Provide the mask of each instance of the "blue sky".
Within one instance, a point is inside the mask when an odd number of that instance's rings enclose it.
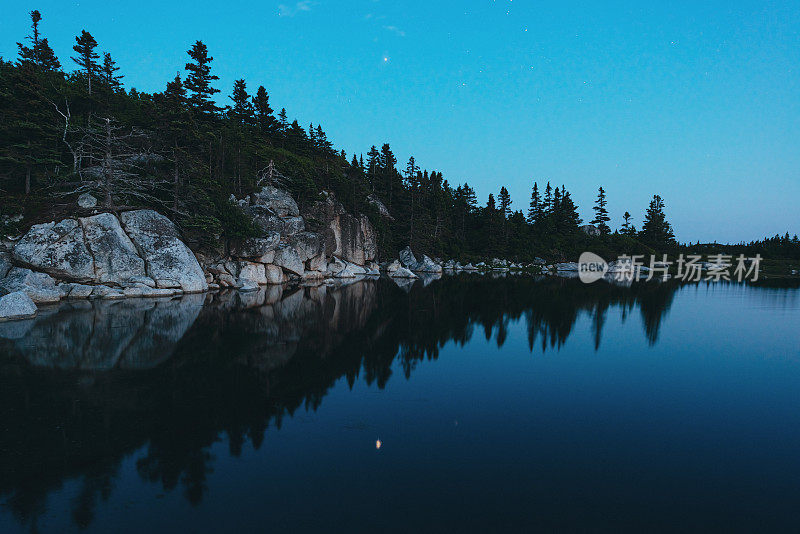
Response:
[[[244,77],[251,90],[265,84],[276,109],[284,108],[303,125],[321,123],[336,146],[349,152],[366,152],[372,144],[390,143],[402,165],[412,153],[424,168],[440,170],[451,183],[470,182],[482,200],[506,184],[517,209],[526,209],[533,180],[567,186],[588,221],[598,185],[606,188],[614,227],[628,209],[638,225],[654,192],[664,196],[669,217],[680,241],[740,241],[800,229],[800,2],[686,2],[650,6],[643,2],[568,2],[484,1],[391,2],[384,0],[274,2],[196,1],[190,10],[167,2],[58,1],[5,5],[0,23],[0,56],[16,57],[16,42],[28,34],[28,10],[39,9],[44,16],[42,30],[67,68],[75,34],[86,28],[121,66],[127,87],[159,92],[186,62],[186,49],[198,38],[208,45],[223,96],[229,94],[234,79]]]

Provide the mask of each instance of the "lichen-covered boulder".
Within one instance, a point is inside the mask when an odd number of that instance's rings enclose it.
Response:
[[[19,263],[36,270],[64,279],[81,282],[93,281],[95,274],[95,267],[93,258],[86,246],[83,229],[76,219],[65,219],[57,223],[53,222],[33,226],[14,247],[13,252],[14,259]]]
[[[32,318],[36,316],[37,310],[37,306],[29,296],[23,292],[13,292],[1,297],[0,298],[0,321],[6,321]]]
[[[266,186],[257,192],[252,194],[250,200],[250,205],[254,207],[266,208],[279,217],[293,217],[299,215],[298,205],[288,192],[272,186]]]
[[[177,281],[184,292],[190,293],[206,291],[208,287],[204,273],[193,253],[182,241],[175,225],[166,217],[152,210],[136,210],[122,213],[121,217],[125,230],[145,261],[147,275],[157,281],[165,279]]]
[[[46,273],[34,272],[26,268],[14,267],[8,273],[0,282],[0,289],[7,293],[18,292],[24,292],[34,303],[54,303],[59,301],[64,294],[60,289],[56,287],[56,283],[54,279]]]
[[[327,263],[325,255],[325,242],[324,238],[321,234],[312,232],[301,232],[289,238],[288,243],[295,248],[301,261],[304,262],[306,271],[316,271],[323,272]]]
[[[239,282],[244,285],[249,282],[259,285],[266,285],[268,282],[265,272],[265,268],[264,264],[243,261],[240,262],[239,277]]]
[[[326,254],[328,258],[337,257],[359,265],[363,265],[375,259],[377,254],[377,243],[376,234],[367,217],[363,215],[357,217],[346,212],[342,204],[337,201],[332,193],[324,193],[324,199],[314,203],[305,214],[306,226],[310,231],[321,233],[324,238]]]
[[[418,264],[418,262],[411,249],[409,245],[400,251],[399,256],[399,261],[401,262],[402,266],[408,269],[415,270]]]
[[[281,236],[279,232],[275,231],[266,231],[262,237],[253,237],[245,239],[240,242],[234,244],[231,248],[231,255],[240,258],[257,261],[274,250],[280,241]]]
[[[333,261],[328,264],[327,271],[335,278],[354,278],[357,276],[366,274],[366,269],[360,266],[342,259],[334,257]]]
[[[122,228],[117,217],[109,213],[102,213],[94,216],[79,219],[85,237],[85,241],[94,259],[95,272],[94,281],[98,283],[115,283],[120,284],[134,277],[142,277],[146,275],[144,259],[140,258],[134,245]]]
[[[302,276],[305,269],[304,264],[297,251],[293,246],[286,244],[281,244],[276,248],[273,263],[287,271]]]
[[[423,255],[421,260],[419,261],[414,269],[419,272],[428,273],[441,274],[443,269],[442,269],[441,265],[439,265],[426,255]]]
[[[398,278],[415,279],[419,277],[408,269],[404,267],[400,267],[395,270],[389,273],[388,272],[388,276],[392,278]]]
[[[7,252],[3,251],[0,251],[0,279],[4,278],[13,266],[11,259],[11,255]]]
[[[265,277],[268,284],[272,285],[276,285],[281,284],[287,281],[286,275],[280,267],[276,265],[265,265]]]

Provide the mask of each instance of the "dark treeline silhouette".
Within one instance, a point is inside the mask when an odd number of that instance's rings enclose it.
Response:
[[[665,216],[663,200],[656,194],[643,219],[641,231],[637,231],[627,211],[619,229],[612,232],[604,188],[600,188],[594,217],[600,236],[589,236],[581,231],[578,209],[564,185],[534,184],[527,216],[514,204],[505,186],[483,204],[468,183],[454,185],[439,172],[421,169],[412,156],[402,169],[389,144],[374,145],[365,153],[350,155],[334,148],[321,124],[302,126],[271,101],[267,88],[239,78],[227,92],[218,86],[213,57],[203,42],[197,41],[187,50],[187,62],[160,92],[151,94],[124,87],[125,78],[109,52],[85,29],[75,38],[73,57],[58,59],[43,34],[41,13],[32,10],[30,34],[18,44],[18,58],[0,60],[0,235],[21,232],[26,225],[68,214],[78,193],[91,192],[99,199],[101,209],[113,211],[135,206],[153,207],[173,217],[190,240],[212,242],[220,236],[243,237],[256,231],[251,222],[230,200],[230,195],[248,194],[266,180],[277,181],[292,192],[302,206],[316,199],[323,190],[333,191],[349,210],[366,213],[377,228],[382,257],[393,257],[399,249],[409,244],[415,251],[467,260],[500,256],[524,262],[540,255],[553,260],[572,259],[586,249],[608,255],[668,252],[678,246]],[[800,254],[797,237],[773,251],[784,256]],[[392,218],[380,217],[380,203],[384,204]]]

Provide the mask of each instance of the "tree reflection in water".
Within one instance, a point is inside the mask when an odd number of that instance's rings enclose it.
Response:
[[[527,277],[499,278],[462,275],[402,289],[389,280],[363,281],[341,287],[269,288],[250,294],[187,295],[181,299],[156,301],[86,302],[67,304],[24,323],[0,323],[0,466],[0,493],[18,520],[35,528],[36,518],[45,512],[47,495],[69,480],[80,480],[81,488],[71,507],[76,525],[90,525],[98,499],[108,499],[123,457],[145,447],[135,466],[141,478],[170,490],[179,486],[190,503],[199,504],[207,491],[206,479],[214,464],[210,446],[225,434],[231,455],[239,456],[246,441],[258,450],[270,425],[277,428],[300,408],[315,411],[336,381],[345,376],[351,388],[358,378],[383,389],[396,362],[407,379],[421,361],[435,359],[446,342],[466,345],[478,327],[501,348],[513,321],[524,319],[530,350],[558,350],[566,341],[581,314],[591,314],[595,348],[599,348],[608,311],[616,306],[628,318],[638,307],[649,344],[657,343],[660,325],[679,287],[676,283],[639,283],[626,287],[600,283],[587,286],[575,280]]]

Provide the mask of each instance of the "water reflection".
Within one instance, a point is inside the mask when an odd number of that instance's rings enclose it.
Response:
[[[231,456],[239,456],[246,441],[260,449],[269,428],[278,428],[299,409],[316,410],[334,383],[344,376],[352,387],[358,377],[381,388],[389,381],[395,362],[408,378],[421,361],[438,358],[440,348],[450,341],[465,345],[477,330],[500,346],[506,342],[510,323],[523,318],[530,350],[558,350],[568,339],[582,313],[591,316],[595,350],[601,346],[604,326],[611,309],[619,309],[628,320],[638,312],[648,343],[657,344],[661,325],[681,287],[675,282],[640,284],[624,287],[607,284],[584,285],[576,280],[522,277],[480,277],[466,275],[399,285],[387,280],[370,280],[337,287],[269,288],[246,294],[193,295],[171,300],[70,303],[44,312],[33,321],[0,324],[0,474],[0,493],[19,522],[35,527],[37,517],[46,512],[46,496],[72,479],[80,481],[80,489],[70,507],[75,525],[90,525],[98,502],[110,496],[123,457],[143,449],[135,467],[141,479],[170,490],[179,488],[192,505],[201,502],[207,492],[206,480],[215,463],[209,447],[224,434]],[[786,299],[786,293],[774,292],[775,299]]]

